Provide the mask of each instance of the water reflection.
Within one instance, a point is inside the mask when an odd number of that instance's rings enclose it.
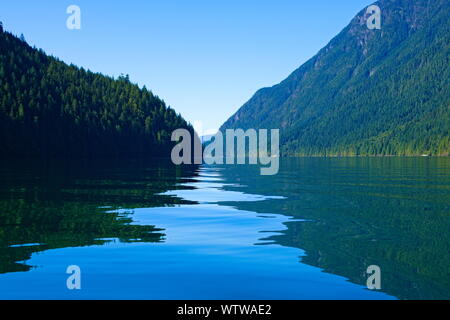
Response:
[[[121,242],[161,242],[164,238],[164,231],[152,225],[132,225],[131,209],[137,207],[169,206],[184,203],[173,197],[156,196],[155,194],[173,188],[178,180],[186,176],[193,176],[194,169],[170,167],[161,162],[146,163],[133,161],[116,163],[110,161],[98,162],[56,162],[36,163],[31,161],[24,163],[2,163],[0,174],[0,273],[23,271],[28,271],[32,267],[23,262],[30,259],[33,253],[58,248],[102,245],[116,238]],[[113,209],[128,208],[119,213]]]
[[[283,159],[279,175],[272,177],[259,176],[259,168],[250,166],[205,167],[175,167],[164,161],[149,162],[53,163],[39,166],[28,163],[3,164],[0,175],[0,298],[171,299],[387,299],[393,296],[404,299],[441,299],[450,297],[450,236],[449,193],[450,161],[446,159]],[[85,289],[80,292],[68,292],[65,287],[65,269],[68,264],[79,264],[83,270]],[[382,292],[371,292],[365,288],[367,266],[380,265],[382,272]]]
[[[251,173],[251,168],[234,167],[226,171],[227,180],[234,181],[238,179],[251,190],[260,194],[278,194],[288,197],[284,202],[271,202],[270,206],[257,203],[233,203],[238,209],[262,212],[277,212],[307,220],[307,222],[289,222],[283,235],[270,237],[274,241],[285,246],[303,248],[307,253],[300,261],[322,268],[327,272],[344,276],[353,282],[364,285],[367,279],[366,268],[371,265],[379,265],[382,270],[383,291],[403,299],[450,299],[450,160],[446,158],[438,159],[408,158],[377,158],[362,159],[350,158],[346,159],[284,159],[280,174],[269,180]]]

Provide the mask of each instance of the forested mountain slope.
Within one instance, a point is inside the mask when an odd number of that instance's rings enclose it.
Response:
[[[381,30],[371,30],[366,26],[367,17],[366,8],[359,13],[343,31],[315,56],[279,84],[259,91],[233,116],[223,126],[221,130],[232,128],[280,128],[282,154],[287,155],[448,155],[450,151],[450,0],[382,0],[375,3],[381,10],[382,23]]]
[[[122,76],[117,80],[73,66],[69,66],[55,58],[46,55],[43,51],[31,48],[26,42],[1,29],[0,39],[0,157],[24,156],[37,157],[55,157],[154,156],[170,156],[172,130],[179,128],[190,128],[186,121],[160,99],[145,88],[141,89],[130,82],[127,76]]]

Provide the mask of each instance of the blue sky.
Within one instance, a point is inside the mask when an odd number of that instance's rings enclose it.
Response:
[[[242,106],[259,88],[276,85],[324,46],[341,30],[346,26],[357,12],[374,2],[373,0],[347,0],[343,1],[327,0],[209,0],[136,0],[120,1],[92,0],[42,0],[38,1],[22,0],[7,1],[1,0],[0,5],[0,19],[8,30],[16,34],[24,34],[27,41],[66,62],[82,66],[93,71],[115,76],[128,73],[132,81],[146,86],[184,116],[189,122],[201,121],[205,130],[216,129]],[[66,8],[73,3],[81,8],[82,30],[69,30],[66,26]]]

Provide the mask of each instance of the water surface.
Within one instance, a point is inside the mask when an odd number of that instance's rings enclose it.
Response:
[[[201,167],[175,167],[164,161],[118,163],[109,161],[98,163],[53,163],[42,165],[28,163],[2,164],[0,191],[0,298],[7,299],[396,299],[450,299],[450,209],[450,163],[448,159],[397,158],[343,159],[308,159],[282,159],[280,174],[273,177],[260,177],[258,167],[247,166]],[[82,290],[72,292],[66,288],[66,267],[77,264],[82,269]],[[379,265],[382,271],[382,290],[372,292],[365,287],[369,265]]]

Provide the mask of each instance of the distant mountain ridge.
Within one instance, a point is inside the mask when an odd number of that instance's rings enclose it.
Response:
[[[281,83],[270,88],[262,88],[224,124],[221,129],[280,128],[282,154],[306,156],[399,155],[449,155],[450,148],[450,0],[382,0],[374,3],[381,8],[382,24],[381,30],[369,30],[366,24],[367,18],[366,8],[359,13],[343,31],[315,56],[304,64]]]
[[[194,129],[183,118],[145,87],[142,89],[130,82],[128,76],[122,76],[116,79],[66,64],[55,58],[48,56],[42,51],[31,47],[24,41],[3,30],[0,24],[0,158],[21,157],[59,157],[82,158],[113,157],[170,157],[170,152],[174,144],[171,140],[171,133],[178,128]]]

